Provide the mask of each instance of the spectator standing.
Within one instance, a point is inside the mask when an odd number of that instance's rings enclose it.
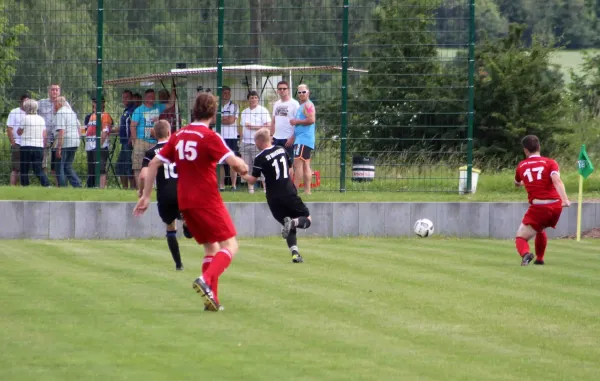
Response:
[[[231,101],[231,88],[223,85],[221,94],[222,100],[222,104],[221,113],[222,117],[221,134],[226,144],[229,148],[236,156],[240,156],[239,149],[239,131],[237,121],[239,113],[239,106]],[[220,191],[225,189],[225,169],[226,165],[220,165],[219,186]],[[231,181],[232,191],[237,190],[237,173],[229,167],[229,173]]]
[[[300,183],[304,182],[304,194],[311,194],[312,171],[310,165],[311,156],[315,146],[316,109],[310,99],[310,91],[307,85],[302,84],[298,86],[298,95],[300,106],[297,111],[295,118],[290,120],[290,124],[294,127],[295,140],[294,145],[294,183],[298,188]]]
[[[288,83],[285,81],[280,81],[277,85],[277,92],[280,99],[276,101],[273,107],[273,118],[271,124],[271,134],[273,137],[273,145],[284,147],[290,159],[294,157],[293,148],[295,138],[294,131],[294,126],[290,125],[290,120],[294,118],[299,107],[299,103],[291,97]]]
[[[45,187],[49,187],[49,182],[47,176],[43,170],[42,164],[44,148],[47,143],[47,131],[44,119],[39,115],[37,115],[38,107],[38,102],[32,99],[27,99],[23,104],[23,109],[26,114],[18,128],[17,133],[21,138],[21,152],[20,170],[21,186],[29,186],[29,170],[32,169],[40,181],[41,185]]]
[[[259,105],[259,94],[255,91],[250,91],[247,96],[249,103],[249,107],[243,110],[241,114],[241,122],[243,130],[241,153],[242,158],[248,167],[251,168],[253,164],[254,158],[258,152],[254,140],[254,136],[257,130],[264,127],[270,128],[271,124],[271,119],[269,111],[264,107]],[[248,183],[248,189],[249,193],[254,193],[254,186]],[[265,187],[264,178],[262,178],[263,187]]]
[[[157,142],[153,135],[153,124],[159,120],[159,115],[167,108],[173,107],[175,100],[175,87],[173,87],[168,104],[156,103],[156,95],[153,89],[147,89],[144,94],[143,104],[134,111],[131,118],[130,131],[131,129],[131,138],[133,146],[132,165],[135,179],[139,178],[139,174],[141,169],[144,156],[146,151],[152,148]]]
[[[51,84],[48,88],[48,98],[40,100],[38,103],[38,114],[44,119],[47,133],[47,138],[46,147],[44,147],[42,166],[45,171],[47,171],[47,165],[49,159],[50,161],[51,174],[55,174],[56,152],[53,147],[54,141],[54,132],[55,128],[54,123],[54,116],[55,108],[54,104],[59,96],[61,96],[61,88],[59,84]]]
[[[73,168],[73,163],[76,152],[80,144],[79,129],[80,124],[76,114],[67,103],[65,98],[61,96],[57,98],[54,104],[56,112],[54,118],[56,145],[56,157],[57,161],[56,168],[56,173],[58,180],[58,186],[63,187],[67,185],[67,179],[73,187],[77,188],[81,187],[81,182]]]
[[[121,148],[119,154],[116,167],[116,174],[120,176],[122,187],[125,189],[136,189],[136,181],[133,177],[132,160],[133,146],[131,143],[131,135],[130,130],[131,116],[137,107],[133,99],[133,94],[129,89],[122,92],[122,103],[125,108],[120,118],[120,122],[118,127],[115,127],[115,132],[118,129]]]
[[[87,156],[88,168],[88,176],[86,184],[88,188],[96,187],[97,185],[95,179],[96,151],[96,144],[97,140],[96,135],[96,117],[97,103],[95,97],[92,101],[92,113],[86,118],[88,121],[86,128],[86,142],[85,147]],[[100,142],[101,146],[100,155],[100,182],[99,186],[102,190],[106,185],[106,165],[108,157],[109,135],[113,124],[113,120],[109,113],[104,112],[105,106],[105,101],[103,97],[102,102],[101,126],[102,130],[100,136]]]
[[[11,164],[10,185],[17,185],[18,181],[18,175],[20,171],[20,154],[21,138],[17,132],[26,114],[23,108],[23,102],[30,98],[30,95],[26,93],[21,96],[18,107],[10,111],[7,121],[7,133],[11,147]]]

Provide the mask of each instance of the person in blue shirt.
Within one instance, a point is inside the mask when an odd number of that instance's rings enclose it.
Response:
[[[131,118],[134,111],[137,107],[133,101],[133,94],[131,90],[124,90],[122,93],[122,103],[125,108],[120,118],[119,126],[115,126],[113,133],[118,131],[119,135],[121,148],[116,165],[116,172],[117,176],[120,176],[123,189],[136,189],[135,179],[133,178],[132,159],[133,146],[131,142],[130,128]]]
[[[156,95],[154,89],[147,89],[144,93],[143,103],[132,113],[130,128],[131,140],[133,145],[132,166],[135,179],[139,178],[139,174],[141,170],[144,156],[146,151],[153,147],[157,142],[155,138],[153,129],[154,125],[159,119],[160,114],[166,109],[170,109],[174,106],[176,99],[176,91],[174,83],[169,100],[166,104],[162,103],[156,103]]]
[[[297,189],[304,182],[304,194],[311,194],[312,171],[310,165],[311,154],[315,147],[315,130],[316,112],[314,104],[310,100],[310,91],[307,85],[303,84],[298,86],[297,92],[300,106],[296,112],[295,118],[290,120],[290,125],[294,126],[294,182]]]

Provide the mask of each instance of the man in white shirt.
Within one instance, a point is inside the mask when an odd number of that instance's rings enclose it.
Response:
[[[221,116],[222,114],[221,135],[227,145],[235,154],[239,156],[239,132],[237,122],[239,111],[239,107],[231,101],[231,89],[227,86],[223,86],[221,91],[222,103]],[[225,188],[225,165],[220,165],[219,180],[219,188],[222,192]],[[237,179],[237,173],[230,168],[229,167],[229,172],[231,180],[232,191],[236,191]]]
[[[20,153],[21,137],[17,133],[22,119],[26,114],[23,108],[23,102],[30,98],[30,95],[26,93],[21,96],[18,107],[10,111],[7,121],[7,133],[11,147],[11,166],[10,185],[16,186],[20,167]]]
[[[55,157],[56,151],[52,148],[55,137],[54,135],[55,129],[54,123],[55,103],[57,99],[61,94],[61,88],[59,84],[51,84],[48,88],[48,98],[40,100],[38,103],[38,113],[44,120],[46,125],[47,137],[46,147],[44,147],[43,159],[42,163],[42,167],[47,173],[48,161],[50,155],[50,167],[53,174],[54,174],[56,170],[55,165],[56,159]]]
[[[70,107],[64,97],[58,97],[54,103],[54,108],[56,112],[53,120],[55,128],[56,150],[56,173],[59,187],[66,187],[67,178],[72,186],[77,188],[81,187],[81,182],[72,166],[80,141],[79,133],[80,125],[76,114]]]
[[[293,150],[294,140],[294,127],[290,123],[290,119],[294,119],[299,106],[299,102],[291,97],[288,81],[280,81],[277,85],[277,92],[280,99],[276,101],[273,107],[273,117],[270,128],[273,139],[273,145],[276,145],[284,147],[289,157],[293,158],[294,156]]]
[[[243,110],[241,114],[241,124],[243,129],[241,153],[242,158],[249,168],[251,168],[253,164],[254,158],[258,153],[254,140],[254,136],[257,130],[264,127],[270,128],[271,124],[271,119],[269,111],[264,107],[259,105],[259,94],[255,91],[250,91],[247,96],[249,103],[249,107]],[[254,186],[248,186],[249,193],[254,193]],[[263,187],[265,186],[264,181],[262,181]]]

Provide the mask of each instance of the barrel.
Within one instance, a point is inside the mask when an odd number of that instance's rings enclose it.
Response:
[[[359,182],[366,182],[373,181],[375,177],[375,157],[353,156],[352,161],[352,181]]]

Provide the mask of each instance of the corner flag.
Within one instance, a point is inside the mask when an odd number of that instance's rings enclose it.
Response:
[[[579,155],[578,160],[578,173],[580,174],[579,183],[578,207],[577,212],[577,229],[576,240],[580,242],[581,232],[581,218],[582,202],[583,184],[583,180],[590,176],[594,170],[593,164],[592,164],[586,151],[585,145],[582,145]]]
[[[586,151],[585,145],[582,145],[579,155],[578,160],[578,170],[579,174],[584,178],[582,179],[587,179],[589,176],[594,170],[593,164],[592,164]]]

